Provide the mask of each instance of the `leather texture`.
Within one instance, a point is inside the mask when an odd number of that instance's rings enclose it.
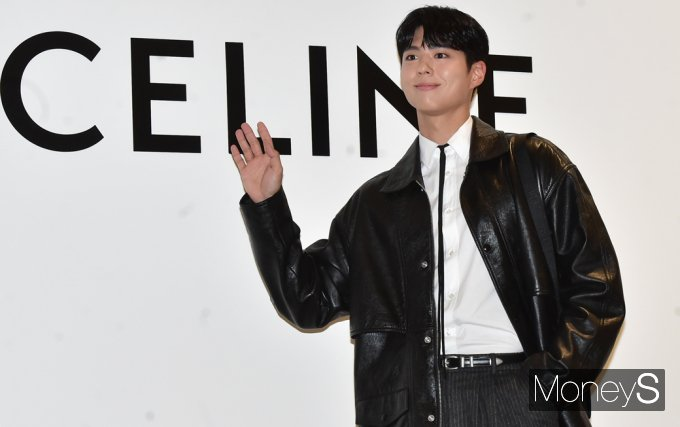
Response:
[[[375,176],[359,188],[332,221],[328,238],[320,240],[303,250],[299,241],[300,230],[293,220],[283,190],[256,205],[245,195],[240,204],[258,269],[278,312],[299,328],[319,328],[348,313],[355,352],[356,424],[364,426],[440,426],[441,389],[438,378],[438,333],[433,298],[434,255],[430,206],[422,183],[417,139],[393,169]],[[589,191],[578,170],[554,144],[533,134],[526,138],[526,148],[534,167],[552,234],[559,279],[557,290],[551,283],[550,275],[520,182],[515,154],[516,135],[503,135],[474,116],[470,158],[460,193],[461,208],[500,298],[528,357],[525,368],[548,368],[565,371],[577,368],[601,368],[606,362],[624,318],[625,310],[618,264],[612,244]],[[561,423],[570,426],[589,425],[584,412],[562,413]]]

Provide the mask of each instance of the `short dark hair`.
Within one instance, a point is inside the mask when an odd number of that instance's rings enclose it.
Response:
[[[396,35],[397,48],[401,62],[405,50],[410,47],[416,30],[422,26],[424,31],[423,44],[429,47],[444,47],[462,51],[465,55],[468,69],[477,61],[486,61],[489,53],[489,44],[486,32],[476,20],[463,12],[453,8],[438,6],[426,6],[412,11],[405,18],[397,30]]]

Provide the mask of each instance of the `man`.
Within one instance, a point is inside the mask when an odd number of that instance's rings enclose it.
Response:
[[[264,151],[247,123],[236,133],[242,156],[234,146],[230,149],[247,194],[240,204],[259,270],[278,312],[300,328],[318,328],[348,312],[355,349],[356,424],[368,426],[416,426],[559,425],[589,425],[585,410],[554,412],[529,411],[528,405],[533,391],[527,368],[550,369],[563,375],[576,368],[601,368],[608,357],[625,314],[616,256],[593,201],[576,167],[557,147],[537,136],[504,135],[470,115],[471,99],[486,75],[487,34],[473,18],[453,8],[426,7],[410,12],[396,33],[401,63],[401,87],[417,114],[420,135],[396,166],[363,184],[332,221],[329,237],[303,250],[282,187],[282,165],[265,125],[257,124]],[[530,174],[520,160],[524,154],[529,161]],[[538,199],[540,215],[531,211]],[[547,231],[539,231],[544,216]]]

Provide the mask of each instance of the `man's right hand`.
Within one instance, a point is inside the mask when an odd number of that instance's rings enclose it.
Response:
[[[258,133],[263,141],[264,153],[260,144],[252,129],[247,123],[243,123],[240,129],[236,131],[237,142],[243,154],[239,153],[236,146],[232,145],[230,151],[235,164],[239,172],[244,190],[254,203],[258,203],[274,195],[281,188],[283,173],[283,169],[278,151],[274,147],[272,139],[265,124],[260,121],[257,126]]]

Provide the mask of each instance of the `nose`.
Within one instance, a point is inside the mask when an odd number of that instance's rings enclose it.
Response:
[[[423,57],[419,62],[417,71],[419,75],[427,74],[431,74],[432,72],[432,65],[430,61],[427,57]]]

